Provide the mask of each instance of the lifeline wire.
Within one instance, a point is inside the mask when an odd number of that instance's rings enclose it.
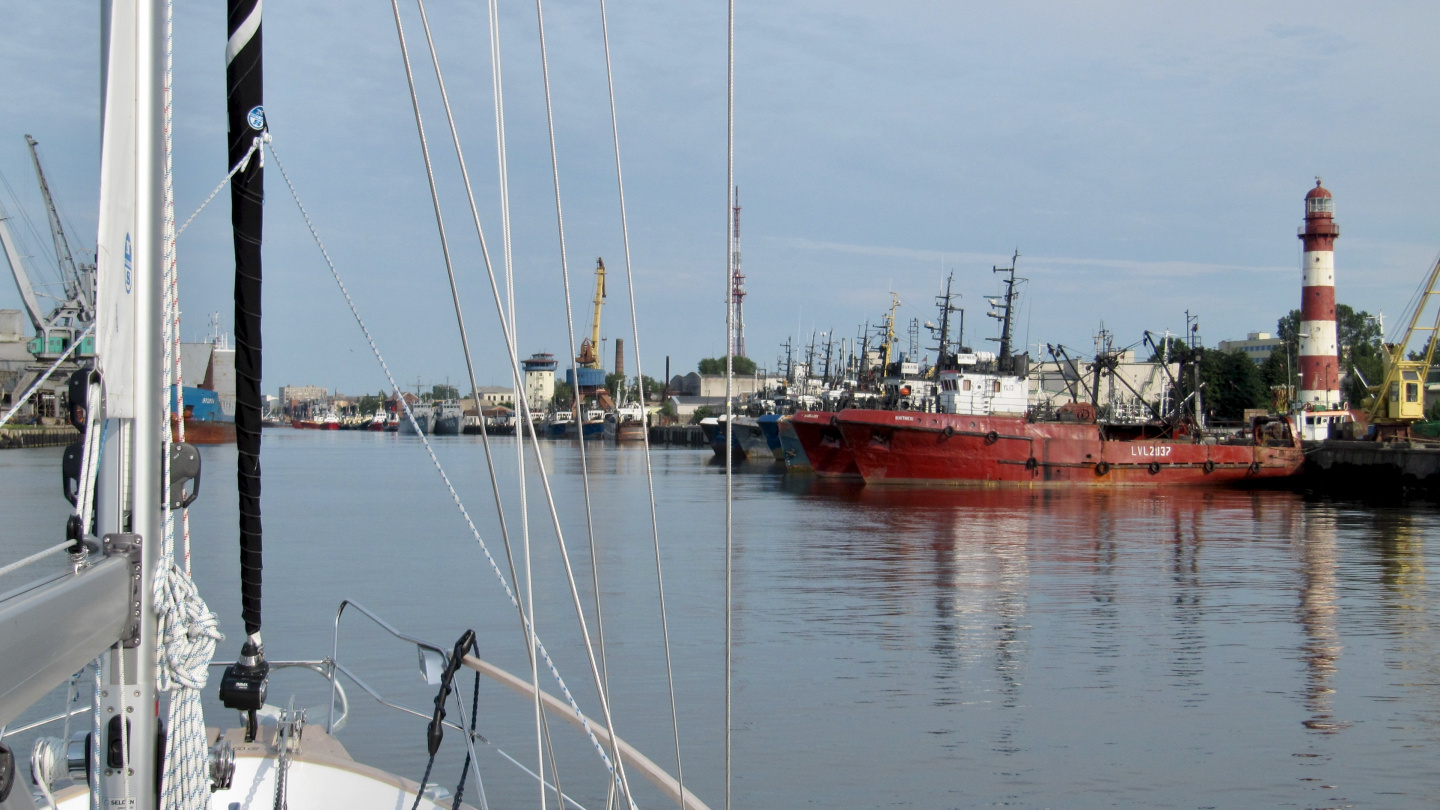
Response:
[[[629,298],[637,382],[643,413],[644,383],[631,257],[618,131],[618,122],[608,34],[608,22],[604,0],[600,0],[601,20],[615,153],[617,186],[625,259],[625,266]],[[660,612],[675,749],[677,781],[683,810],[685,805],[683,771],[681,763],[680,738],[668,626],[661,556],[661,548],[648,429],[642,432],[657,578]]]
[[[94,324],[92,323],[72,342],[70,346],[36,381],[0,420],[0,427],[4,426],[26,403],[40,387],[43,383],[76,349],[84,338],[94,331]]]
[[[338,273],[338,269],[332,261],[289,176],[271,142],[267,140],[267,146],[329,270],[391,387],[398,395],[401,390]],[[518,598],[495,561],[482,537],[425,435],[417,427],[417,434],[458,509],[512,605],[518,605]],[[545,647],[536,637],[536,646],[570,707],[577,715],[583,728],[608,770],[614,773],[615,767],[604,747],[595,736],[590,727],[588,718],[581,710]],[[402,397],[400,401],[411,424],[415,426],[413,413]]]

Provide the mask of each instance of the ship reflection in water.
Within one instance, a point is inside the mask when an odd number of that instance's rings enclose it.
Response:
[[[950,754],[934,761],[997,788],[986,797],[1023,806],[1106,804],[1067,795],[1057,787],[1071,779],[1081,796],[1096,788],[1118,804],[1169,804],[1185,794],[1243,806],[1358,804],[1419,807],[1437,798],[1437,788],[1416,776],[1440,729],[1429,703],[1439,697],[1435,594],[1426,587],[1423,535],[1438,523],[1433,508],[1383,509],[1309,502],[1294,493],[1182,490],[1145,492],[1064,490],[884,488],[792,477],[780,484],[799,524],[825,523],[794,538],[777,537],[794,561],[790,586],[831,619],[806,629],[866,636],[892,654],[886,692],[905,681],[928,708],[911,710],[918,731],[935,736]]]

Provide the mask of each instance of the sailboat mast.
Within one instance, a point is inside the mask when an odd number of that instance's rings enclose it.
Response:
[[[98,536],[114,535],[139,553],[133,634],[105,654],[101,703],[106,713],[129,720],[115,726],[130,742],[124,765],[98,780],[103,802],[120,804],[128,793],[134,810],[152,810],[158,804],[150,774],[156,773],[158,726],[154,580],[162,542],[161,440],[164,177],[164,72],[166,19],[163,5],[156,0],[137,0],[130,4],[104,4],[102,22],[105,75],[103,90],[100,215],[97,244],[102,263],[97,349],[98,371],[103,375],[108,432],[117,437],[103,459],[96,516]]]
[[[254,739],[255,713],[263,702],[267,669],[261,639],[262,570],[261,469],[262,345],[261,312],[262,267],[263,161],[258,150],[231,180],[231,212],[235,266],[234,298],[237,464],[242,611],[246,637],[236,665],[227,670],[221,686],[221,698],[227,707],[249,712],[250,724],[246,738]],[[243,160],[266,130],[263,95],[261,0],[228,0],[227,88],[228,156],[231,168]]]

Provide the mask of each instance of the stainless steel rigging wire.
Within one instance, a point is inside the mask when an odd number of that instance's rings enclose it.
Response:
[[[423,0],[416,1],[446,115],[473,221],[487,267],[492,277],[488,247],[458,133]],[[472,384],[472,396],[477,404],[487,465],[498,510],[503,543],[512,581],[518,582],[513,552],[501,503],[494,463],[490,449],[488,432],[474,379],[473,367],[469,363],[469,355],[467,350],[467,368]],[[559,787],[558,761],[555,754],[546,716],[540,711],[537,721],[537,745],[540,749],[540,767],[543,773],[544,751],[548,751],[555,782]],[[532,593],[529,589],[528,519],[523,515],[526,509],[523,467],[523,437],[518,444],[521,465],[518,469],[518,479],[521,495],[522,521],[525,527],[527,582],[527,594]],[[538,665],[527,629],[524,611],[517,608],[522,634],[527,635],[527,654],[531,663],[533,685],[538,689]],[[523,390],[517,373],[512,375],[512,390]],[[506,324],[506,309],[497,307],[503,329]],[[510,324],[514,322],[513,299],[510,306]],[[508,243],[508,210],[504,220],[507,232],[505,237]],[[531,622],[533,627],[533,599],[530,599]],[[452,296],[454,292],[453,272],[451,276]],[[557,796],[562,794],[557,786]],[[438,208],[438,197],[435,202]]]
[[[616,167],[617,188],[624,250],[625,268],[629,298],[635,364],[640,401],[643,415],[645,401],[643,372],[631,256],[618,131],[618,116],[616,107],[605,1],[599,0],[600,8]],[[642,433],[656,569],[663,640],[676,760],[676,775],[680,790],[683,810],[684,781],[681,760],[680,739],[665,594],[660,539],[648,428]]]
[[[734,303],[730,290],[735,244],[730,221],[734,176],[734,0],[728,0],[727,73],[727,187],[725,205],[725,229],[727,237],[727,256],[725,270],[725,287],[727,300],[725,354],[726,358],[725,495],[725,709],[724,758],[725,782],[724,793],[726,810],[731,810],[731,759],[732,741],[731,724],[732,702],[732,590],[733,566],[733,359],[731,349],[734,332]]]
[[[324,261],[373,354],[393,391],[401,390],[350,294],[316,229],[272,143],[267,143],[270,153]],[[452,499],[512,605],[518,605],[520,599],[500,569],[443,466],[440,462],[427,438],[417,427],[418,437],[446,487]],[[568,704],[580,720],[581,726],[607,768],[613,770],[614,766],[604,746],[599,743],[588,721],[541,640],[534,636],[536,649],[544,660]],[[414,426],[413,414],[405,403],[406,415]],[[548,480],[541,465],[540,472],[549,494]],[[554,506],[551,498],[551,512],[554,517]],[[513,363],[513,347],[509,347]],[[531,624],[531,634],[535,635]]]
[[[580,406],[580,375],[574,333],[574,323],[558,168],[558,163],[543,13],[543,0],[536,0],[538,35],[547,118],[554,193],[557,217],[557,228],[566,314],[566,322],[572,370],[572,395],[577,417],[576,422],[581,462],[582,480],[592,570],[595,574],[597,587],[595,592],[598,641],[603,655],[604,651],[603,617],[600,611],[600,600],[587,455],[584,436],[583,410]],[[614,732],[605,678],[594,657],[566,549],[562,539],[560,545],[576,606],[578,619],[585,637],[607,725]],[[622,762],[615,756],[621,788],[633,809],[634,803]]]

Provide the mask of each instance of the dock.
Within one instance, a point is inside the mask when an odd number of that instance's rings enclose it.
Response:
[[[1337,492],[1366,496],[1417,496],[1440,495],[1440,445],[1408,441],[1388,442],[1328,440],[1307,446],[1303,475],[1307,488],[1323,492]]]
[[[698,425],[668,425],[666,426],[650,426],[649,431],[649,442],[654,445],[707,446],[703,429]]]
[[[56,446],[66,446],[80,440],[80,433],[69,425],[56,427],[48,426],[19,426],[0,429],[0,449],[47,447]]]

